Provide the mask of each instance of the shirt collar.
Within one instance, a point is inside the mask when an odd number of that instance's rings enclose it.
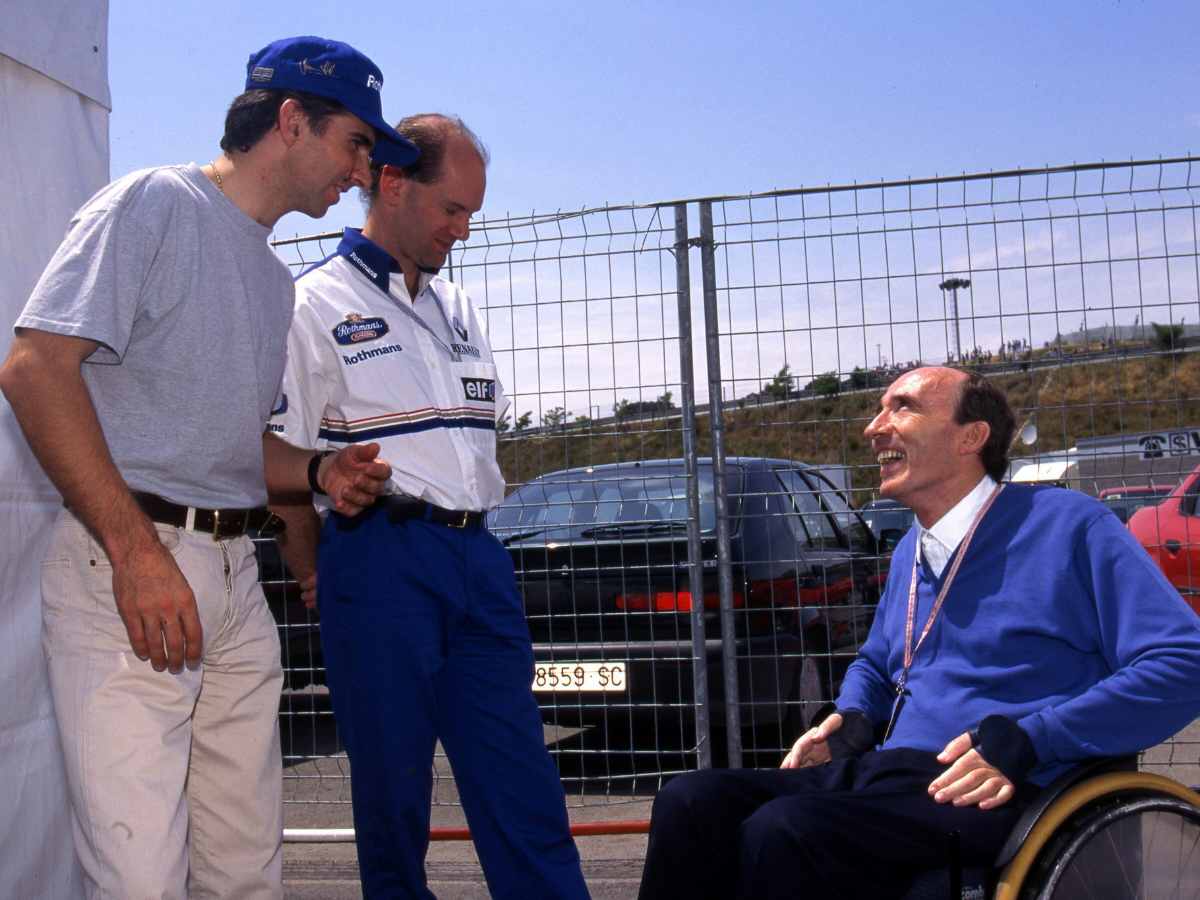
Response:
[[[390,273],[401,271],[399,264],[388,252],[361,234],[361,229],[345,228],[336,252],[343,257],[384,292],[388,293]]]
[[[414,305],[425,289],[435,276],[435,273],[427,272],[423,270],[419,272],[416,293],[410,299]],[[398,286],[399,290],[403,296],[408,296],[407,286],[403,278],[398,280]]]
[[[984,506],[991,493],[996,487],[996,482],[986,473],[978,484],[930,528],[926,529],[917,521],[920,539],[924,539],[927,534],[945,547],[948,552],[953,552],[965,536],[980,509]]]

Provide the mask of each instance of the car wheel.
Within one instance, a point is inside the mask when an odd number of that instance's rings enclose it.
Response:
[[[824,640],[819,636],[809,638],[805,655],[797,669],[792,689],[788,699],[784,721],[785,730],[792,742],[811,725],[812,720],[820,709],[831,697],[830,655]]]

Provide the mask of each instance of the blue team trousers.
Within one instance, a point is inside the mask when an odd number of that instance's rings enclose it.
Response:
[[[365,898],[431,898],[423,871],[429,832],[434,746],[440,738],[451,767],[491,895],[498,898],[587,898],[578,853],[570,834],[561,782],[544,744],[542,724],[531,690],[533,660],[529,633],[508,552],[483,528],[456,529],[414,518],[394,524],[383,509],[373,508],[353,520],[330,514],[322,530],[318,559],[318,600],[327,677],[339,730],[351,762],[353,810],[363,891]]]

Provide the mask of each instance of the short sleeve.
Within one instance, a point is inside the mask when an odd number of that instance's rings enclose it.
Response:
[[[336,371],[336,360],[329,359],[331,352],[318,316],[310,304],[300,303],[296,308],[288,336],[287,359],[281,386],[281,393],[267,425],[268,432],[295,446],[310,449],[318,448],[320,425],[331,395],[331,379]]]
[[[95,362],[121,363],[144,301],[143,294],[155,253],[156,241],[150,228],[132,212],[127,202],[109,206],[84,208],[70,223],[67,234],[39,280],[15,327],[32,329],[93,340],[103,345],[91,359]]]

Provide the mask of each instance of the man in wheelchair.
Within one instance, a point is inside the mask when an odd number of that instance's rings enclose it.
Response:
[[[957,833],[962,864],[990,866],[1022,811],[1041,787],[1086,759],[1135,753],[1165,740],[1200,715],[1200,621],[1108,509],[1081,493],[1052,487],[1002,484],[1015,419],[1004,395],[982,377],[946,368],[924,368],[901,375],[881,398],[880,411],[865,430],[880,465],[881,494],[911,506],[917,521],[895,550],[886,587],[867,641],[847,673],[838,697],[796,742],[778,770],[706,770],[685,774],[666,785],[655,800],[641,898],[902,898],[920,871],[947,866],[946,835]]]

